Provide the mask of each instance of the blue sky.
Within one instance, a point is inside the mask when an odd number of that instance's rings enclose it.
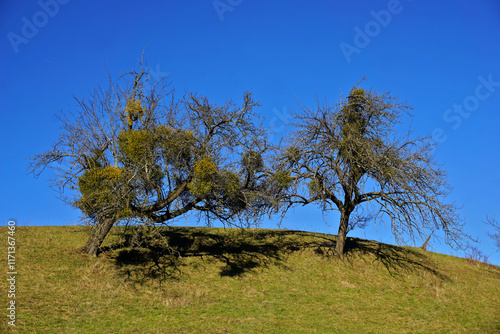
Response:
[[[266,126],[274,128],[278,135],[286,133],[284,122],[291,121],[290,112],[297,110],[296,99],[312,107],[315,94],[333,103],[365,75],[364,87],[392,93],[413,106],[414,119],[405,119],[405,127],[411,125],[417,135],[433,135],[440,143],[436,149],[436,158],[449,172],[449,182],[454,188],[449,199],[463,206],[459,213],[467,220],[466,231],[481,242],[478,246],[493,263],[500,264],[500,255],[487,235],[488,228],[482,223],[487,216],[500,217],[500,177],[497,172],[500,161],[500,112],[500,2],[496,0],[468,1],[282,1],[219,0],[197,1],[118,1],[43,0],[37,1],[0,1],[0,123],[2,127],[0,178],[0,219],[4,222],[14,217],[23,225],[62,225],[78,222],[79,213],[59,200],[49,186],[50,171],[35,179],[26,173],[27,158],[48,148],[57,140],[59,124],[55,116],[59,110],[72,111],[77,107],[73,97],[86,97],[98,85],[107,86],[107,70],[114,78],[137,67],[139,57],[143,49],[154,76],[169,76],[177,90],[196,91],[214,102],[223,103],[228,99],[240,101],[244,91],[251,90],[262,106],[258,108]],[[292,211],[283,222],[281,227],[337,234],[337,215],[329,215],[324,223],[320,210],[311,206]],[[349,235],[390,243],[394,242],[388,226],[379,225],[353,232]],[[432,249],[446,254],[463,255],[436,241]],[[276,227],[276,221],[266,221],[264,227]]]

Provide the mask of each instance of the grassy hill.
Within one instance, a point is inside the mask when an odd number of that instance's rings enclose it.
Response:
[[[0,332],[27,333],[451,333],[500,333],[500,267],[406,247],[399,247],[358,239],[348,239],[349,253],[344,262],[330,255],[336,236],[285,230],[249,230],[202,228],[170,228],[162,230],[158,239],[149,233],[108,238],[104,253],[97,258],[88,257],[77,250],[85,243],[88,231],[83,227],[18,227],[16,232],[17,278],[16,285],[17,327],[8,326],[5,314],[0,324]],[[7,282],[3,278],[0,283],[3,305],[7,305]],[[1,250],[7,251],[7,228],[1,227]]]

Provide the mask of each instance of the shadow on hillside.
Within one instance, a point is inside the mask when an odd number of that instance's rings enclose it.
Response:
[[[189,228],[170,228],[154,229],[153,232],[142,229],[125,231],[119,234],[121,241],[102,250],[113,257],[117,266],[127,278],[141,283],[148,279],[162,281],[179,277],[183,272],[183,267],[189,265],[215,264],[220,267],[220,276],[238,276],[256,269],[276,265],[286,267],[286,260],[290,254],[300,251],[314,250],[308,254],[333,257],[335,244],[333,236],[290,230],[264,230]],[[346,245],[347,261],[353,254],[373,254],[376,261],[380,261],[394,277],[400,270],[425,270],[435,275],[441,276],[427,260],[425,255],[409,249],[352,238],[348,238]],[[189,261],[189,259],[201,259],[201,261]]]
[[[197,258],[208,264],[217,262],[222,264],[220,271],[220,276],[239,276],[260,267],[266,267],[271,264],[276,265],[284,265],[286,258],[292,253],[307,247],[307,243],[297,236],[303,232],[293,231],[281,231],[230,229],[225,230],[194,228],[166,228],[162,229],[156,229],[154,234],[139,232],[121,234],[122,241],[101,250],[113,256],[116,264],[128,278],[140,281],[150,278],[161,280],[175,278],[183,273],[182,268],[189,258]]]
[[[379,262],[384,265],[387,270],[393,277],[397,277],[401,273],[406,272],[421,271],[426,272],[444,280],[448,278],[437,270],[437,266],[429,258],[424,252],[413,248],[397,246],[355,238],[349,238],[346,242],[346,250],[347,258],[356,254],[364,255],[369,254],[373,255],[374,260],[372,262]]]

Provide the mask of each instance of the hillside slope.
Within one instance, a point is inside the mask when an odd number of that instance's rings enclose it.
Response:
[[[17,327],[8,326],[5,315],[0,325],[0,332],[39,333],[438,333],[461,332],[500,333],[500,267],[493,266],[407,247],[399,247],[357,239],[348,239],[349,252],[345,262],[330,256],[335,236],[287,230],[247,230],[203,228],[171,228],[162,230],[159,241],[149,233],[123,238],[113,236],[107,240],[107,249],[97,258],[88,257],[77,250],[86,242],[87,232],[85,227],[66,226],[62,227],[18,227],[16,233],[16,305]],[[4,305],[8,304],[6,279],[1,279],[0,286]],[[1,249],[7,250],[7,228],[1,227]]]

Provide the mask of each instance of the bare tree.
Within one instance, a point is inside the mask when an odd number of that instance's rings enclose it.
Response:
[[[231,101],[221,106],[212,105],[206,97],[192,94],[176,99],[169,83],[165,79],[155,83],[148,74],[148,70],[141,59],[140,70],[129,73],[120,79],[127,83],[123,88],[110,79],[109,89],[98,88],[88,99],[77,99],[79,108],[75,113],[61,113],[62,132],[58,141],[52,148],[32,158],[29,169],[37,177],[47,166],[55,169],[57,176],[52,185],[58,188],[66,201],[78,208],[93,226],[93,233],[83,249],[95,257],[101,244],[113,225],[125,221],[135,221],[148,224],[163,224],[194,210],[208,225],[213,218],[229,224],[250,224],[258,218],[265,203],[261,194],[266,182],[264,155],[268,149],[262,127],[255,123],[256,117],[252,110],[258,105],[249,93],[244,93],[242,106],[236,106]]]
[[[497,251],[500,251],[500,222],[499,222],[493,217],[487,217],[485,221],[486,224],[490,226],[493,230],[492,233],[488,232],[489,237],[494,241],[497,248]]]
[[[451,189],[446,182],[446,172],[434,162],[432,154],[433,145],[428,138],[411,138],[411,130],[401,137],[395,129],[404,114],[409,114],[410,107],[386,93],[382,94],[360,88],[357,84],[351,90],[347,98],[340,97],[340,101],[333,105],[317,101],[314,110],[300,104],[300,112],[294,115],[297,122],[292,125],[295,130],[283,148],[275,168],[285,181],[281,195],[278,199],[277,208],[284,211],[295,205],[315,203],[321,206],[322,210],[338,210],[340,214],[336,251],[339,256],[343,257],[346,237],[352,223],[353,212],[362,205],[370,204],[376,221],[385,218],[389,219],[394,236],[399,243],[406,237],[423,239],[434,229],[443,229],[446,241],[449,245],[462,247],[462,241],[466,236],[462,231],[463,222],[457,214],[455,205],[443,202]]]

